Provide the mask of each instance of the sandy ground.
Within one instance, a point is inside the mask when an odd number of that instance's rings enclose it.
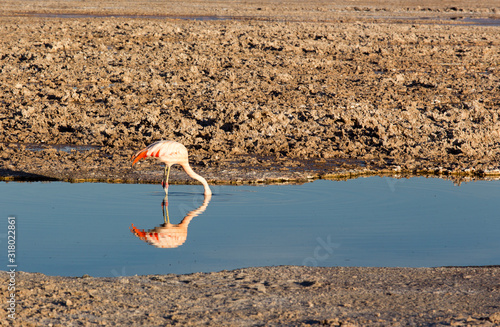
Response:
[[[316,178],[344,178],[358,174],[391,173],[405,174],[426,173],[461,179],[500,175],[500,74],[499,27],[487,25],[500,19],[500,1],[350,1],[346,4],[322,1],[270,1],[266,2],[204,1],[4,1],[0,5],[0,178],[7,180],[48,180],[130,182],[155,182],[161,179],[162,166],[152,161],[143,161],[131,170],[129,158],[136,150],[158,139],[174,139],[188,146],[193,167],[212,183],[300,181]],[[249,325],[368,325],[372,326],[403,325],[500,325],[499,267],[426,269],[277,267],[248,269],[207,274],[126,277],[122,278],[64,278],[17,272],[17,321],[18,326],[61,325]],[[188,182],[185,173],[173,171],[172,182]],[[1,283],[2,294],[7,294],[8,283]],[[2,314],[2,325],[13,323]]]

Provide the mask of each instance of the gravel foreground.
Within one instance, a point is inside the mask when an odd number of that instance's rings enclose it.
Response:
[[[251,268],[211,273],[198,273],[187,275],[157,275],[109,278],[77,277],[53,277],[32,273],[17,273],[18,289],[16,326],[84,326],[95,325],[118,326],[195,326],[199,325],[214,326],[458,326],[500,326],[500,267],[455,268],[320,268],[281,266],[279,267]],[[2,294],[8,294],[6,282],[1,284]],[[9,280],[6,272],[0,272],[2,280]],[[3,326],[9,323],[4,315],[1,321]]]
[[[390,172],[477,176],[500,175],[500,62],[498,26],[487,26],[488,22],[498,22],[500,1],[474,2],[409,3],[396,7],[387,2],[354,1],[349,7],[318,1],[302,7],[298,2],[278,2],[243,4],[230,2],[149,2],[137,3],[125,1],[101,2],[48,1],[24,3],[5,1],[1,4],[0,53],[0,176],[4,179],[129,182],[159,182],[162,168],[154,160],[142,162],[132,169],[129,160],[134,152],[159,139],[173,139],[188,146],[193,167],[212,183],[243,182],[302,181],[311,178]],[[188,178],[184,173],[174,172],[172,182],[187,182]],[[196,18],[202,15],[216,20],[172,19],[177,16]]]
[[[194,169],[213,183],[305,181],[316,178],[338,178],[375,173],[434,174],[456,179],[484,177],[495,178],[500,174],[500,60],[498,26],[476,25],[499,19],[500,1],[400,1],[397,8],[390,2],[350,1],[348,6],[324,1],[299,2],[278,1],[242,3],[230,1],[137,2],[121,1],[4,1],[0,5],[0,178],[4,180],[46,180],[132,182],[158,182],[163,168],[153,161],[143,161],[131,170],[129,159],[136,150],[158,139],[174,139],[187,145]],[[40,274],[17,272],[17,320],[7,320],[7,304],[3,304],[0,324],[20,326],[117,325],[172,325],[253,326],[257,325],[396,326],[500,326],[499,267],[461,268],[343,268],[263,267],[203,274],[92,278],[51,277]],[[179,170],[172,172],[172,183],[192,182]],[[203,16],[211,20],[186,20],[174,18]],[[7,294],[8,282],[1,283],[2,294]],[[3,280],[9,281],[9,274],[0,271]]]

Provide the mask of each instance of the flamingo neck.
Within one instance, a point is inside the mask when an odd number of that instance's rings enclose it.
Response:
[[[182,226],[186,228],[186,230],[191,220],[196,217],[202,214],[206,209],[209,203],[211,198],[211,194],[205,194],[203,203],[200,207],[196,209],[191,211],[186,215],[178,226]]]
[[[207,182],[204,178],[193,171],[188,162],[184,162],[186,163],[181,163],[181,165],[187,174],[191,177],[199,181],[203,184],[205,192],[204,190],[204,193],[206,195],[212,195],[211,189],[210,188]]]

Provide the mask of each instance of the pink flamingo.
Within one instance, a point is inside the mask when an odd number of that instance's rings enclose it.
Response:
[[[141,159],[148,157],[154,157],[165,163],[165,168],[163,176],[162,185],[166,194],[168,194],[168,180],[171,166],[175,164],[179,164],[189,176],[201,182],[204,187],[204,195],[212,195],[211,190],[207,182],[204,178],[193,171],[188,162],[188,152],[185,146],[178,142],[167,140],[162,140],[154,143],[136,153],[131,160],[133,160],[132,166]]]

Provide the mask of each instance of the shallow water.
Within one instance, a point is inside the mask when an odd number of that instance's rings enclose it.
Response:
[[[253,20],[251,19],[267,20],[271,21],[277,18],[270,16],[218,16],[196,15],[141,15],[119,14],[89,14],[59,13],[27,13],[22,16],[28,16],[52,18],[74,19],[85,18],[118,18],[141,19],[174,19],[185,20],[206,21],[229,20]],[[400,23],[411,23],[415,20],[440,20],[444,22],[459,21],[463,25],[488,26],[500,26],[500,20],[495,18],[479,17],[480,18],[466,17],[436,17],[432,16],[426,17],[411,17],[399,16],[365,16],[365,18],[393,20],[397,20]],[[306,20],[289,19],[289,20],[301,22],[305,22]]]
[[[80,18],[118,18],[141,19],[169,19],[192,20],[206,21],[219,20],[226,20],[233,19],[232,17],[220,16],[194,15],[140,15],[118,14],[94,14],[54,13],[27,13],[26,16],[53,18],[77,19]]]
[[[213,186],[213,196],[205,206],[201,185],[171,185],[168,201],[168,219],[171,224],[178,224],[193,210],[203,207],[183,221],[188,236],[183,240],[181,227],[160,228],[167,217],[162,210],[163,191],[159,185],[103,184],[99,183],[0,183],[0,213],[2,217],[16,216],[16,258],[19,270],[55,275],[78,276],[85,274],[93,276],[120,276],[124,275],[205,272],[254,266],[287,265],[331,266],[421,267],[455,265],[500,265],[500,201],[500,182],[477,181],[455,186],[449,181],[433,178],[402,179],[371,177],[339,182],[322,180],[302,185],[240,186]],[[0,233],[0,246],[7,249],[7,222],[6,218]],[[155,244],[160,242],[176,248],[157,248]]]

